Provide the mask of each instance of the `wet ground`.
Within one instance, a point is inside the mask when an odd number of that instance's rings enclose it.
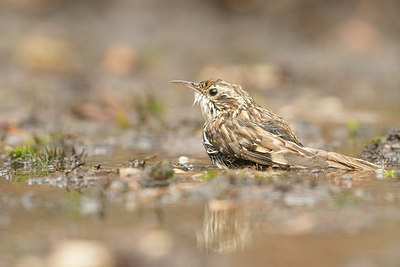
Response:
[[[207,158],[189,158],[189,162],[180,166],[178,157],[164,156],[160,158],[170,160],[161,164],[154,158],[150,158],[143,169],[139,161],[128,161],[132,155],[144,156],[132,150],[116,150],[114,160],[106,157],[93,156],[86,159],[91,165],[104,164],[100,169],[81,167],[69,172],[59,172],[44,176],[24,177],[23,181],[0,179],[0,229],[1,233],[0,252],[3,266],[64,266],[65,258],[89,259],[93,266],[108,266],[96,264],[96,258],[113,266],[263,266],[267,263],[272,266],[397,266],[400,259],[398,253],[400,237],[400,186],[397,174],[348,172],[344,173],[312,170],[290,171],[273,170],[262,172],[247,169],[223,171],[209,169]],[[153,184],[154,180],[166,183]]]

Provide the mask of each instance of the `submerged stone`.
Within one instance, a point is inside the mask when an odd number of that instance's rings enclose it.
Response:
[[[143,186],[149,187],[158,186],[166,186],[170,184],[171,179],[174,175],[174,171],[172,166],[170,162],[165,161],[161,161],[161,162],[148,169],[146,169],[146,175],[138,182]]]

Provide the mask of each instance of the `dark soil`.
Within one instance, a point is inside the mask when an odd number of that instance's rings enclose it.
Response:
[[[376,140],[372,143],[365,147],[362,156],[363,159],[376,163],[381,164],[391,165],[395,165],[400,163],[400,128],[392,132],[383,140]]]

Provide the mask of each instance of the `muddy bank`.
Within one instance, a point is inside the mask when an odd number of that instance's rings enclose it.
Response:
[[[362,156],[363,159],[376,163],[398,168],[400,163],[400,129],[392,131],[387,137],[383,138],[379,138],[372,140],[370,144],[367,145],[364,149]]]

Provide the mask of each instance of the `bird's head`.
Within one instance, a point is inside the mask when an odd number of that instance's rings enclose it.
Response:
[[[232,116],[241,109],[246,107],[254,102],[247,92],[242,89],[241,86],[219,79],[217,80],[206,80],[199,83],[179,80],[174,80],[169,82],[189,87],[194,90],[195,98],[194,104],[199,102],[203,116],[207,122],[212,120],[224,113],[231,113]]]

